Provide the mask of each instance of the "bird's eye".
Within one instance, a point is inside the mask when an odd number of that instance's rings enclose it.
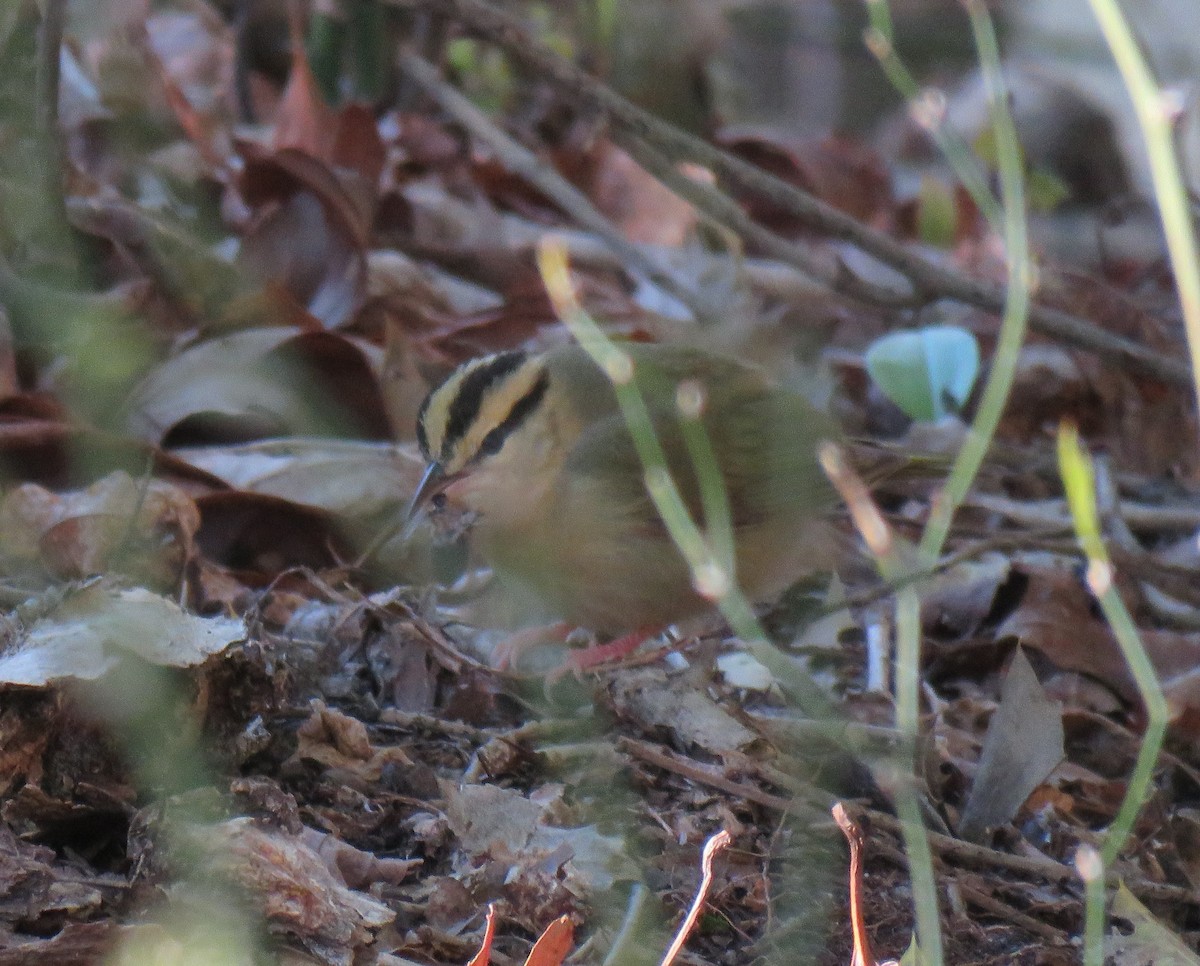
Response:
[[[494,455],[500,451],[508,435],[505,427],[501,426],[494,429],[485,436],[479,447],[478,452],[480,456],[489,456]]]

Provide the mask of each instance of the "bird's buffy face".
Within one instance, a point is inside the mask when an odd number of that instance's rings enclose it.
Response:
[[[439,493],[458,507],[481,515],[486,525],[502,528],[517,526],[537,510],[547,482],[538,473],[545,466],[551,441],[550,424],[545,405],[551,379],[541,358],[513,352],[484,357],[462,365],[428,396],[418,415],[417,439],[430,466],[413,502],[413,511]]]

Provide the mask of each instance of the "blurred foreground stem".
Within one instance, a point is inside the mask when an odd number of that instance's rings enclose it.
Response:
[[[1116,0],[1089,0],[1133,102],[1148,155],[1157,205],[1165,233],[1168,251],[1178,290],[1187,337],[1195,387],[1200,393],[1200,257],[1193,225],[1190,200],[1182,178],[1173,140],[1172,120],[1178,112],[1173,95],[1158,88],[1135,37]]]

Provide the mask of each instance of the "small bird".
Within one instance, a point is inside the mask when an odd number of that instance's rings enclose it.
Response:
[[[466,362],[428,395],[418,414],[417,438],[428,467],[409,508],[410,519],[429,504],[452,507],[473,517],[470,537],[502,583],[522,587],[565,622],[610,637],[640,632],[642,637],[713,607],[696,588],[693,574],[671,538],[647,490],[643,468],[609,378],[579,345],[569,345],[539,354],[504,352]],[[798,395],[774,386],[759,370],[733,359],[678,345],[623,344],[671,474],[694,521],[704,528],[700,480],[682,431],[681,386],[699,413],[727,494],[737,585],[753,600],[765,600],[830,562],[833,540],[823,513],[835,499],[814,455],[818,442],[838,437],[834,422]]]

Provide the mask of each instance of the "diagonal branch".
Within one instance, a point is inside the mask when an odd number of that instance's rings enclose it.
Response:
[[[490,145],[507,169],[528,180],[582,226],[602,239],[628,266],[641,273],[688,307],[699,318],[712,318],[716,315],[714,307],[704,305],[698,294],[674,273],[656,263],[650,255],[624,237],[616,227],[596,209],[587,197],[533,153],[503,132],[467,98],[442,79],[434,65],[412,53],[401,52],[398,62],[403,72],[429,97],[467,129],[471,136]]]

